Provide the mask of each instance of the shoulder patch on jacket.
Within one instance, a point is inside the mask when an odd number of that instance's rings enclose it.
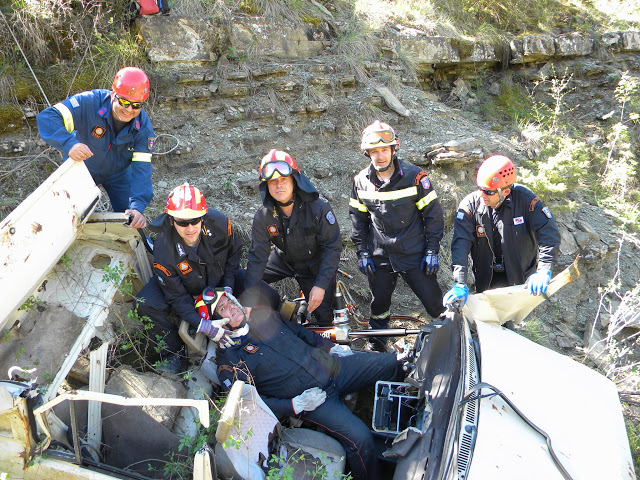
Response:
[[[73,108],[77,108],[79,107],[79,103],[77,98],[75,97],[71,97],[69,101],[70,101],[71,105]]]
[[[155,138],[153,137],[148,137],[148,143],[147,147],[149,151],[153,151],[154,143],[155,145]]]
[[[529,211],[532,212],[534,211],[536,203],[537,203],[540,201],[539,197],[535,196],[531,201],[529,207]]]
[[[329,224],[331,225],[335,224],[336,220],[334,215],[332,211],[330,211],[326,214],[326,218]]]
[[[267,231],[270,237],[274,237],[279,235],[279,231],[277,226],[275,224],[273,225],[269,225],[265,228],[267,228]]]
[[[463,220],[464,218],[464,211],[460,210],[459,209],[456,215],[456,218],[459,220]]]
[[[183,274],[187,274],[191,272],[192,271],[192,267],[190,265],[187,261],[183,261],[177,265],[178,270]]]
[[[547,218],[551,219],[553,217],[551,213],[548,208],[546,206],[542,208],[542,212],[547,216]]]
[[[171,275],[170,271],[165,267],[162,265],[158,263],[154,263],[153,266],[153,267],[163,273],[165,276],[170,277]]]
[[[414,182],[415,185],[422,184],[423,188],[425,189],[429,189],[430,187],[430,182],[427,176],[426,172],[425,172],[421,170],[416,176]]]

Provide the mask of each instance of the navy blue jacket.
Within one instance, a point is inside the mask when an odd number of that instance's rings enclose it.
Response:
[[[404,271],[419,267],[426,250],[439,251],[439,243],[443,236],[444,228],[443,211],[426,173],[417,166],[394,159],[395,170],[388,183],[383,184],[377,177],[374,168],[370,165],[355,176],[351,194],[349,212],[352,223],[352,239],[358,252],[366,251],[375,256],[389,259],[394,271]]]
[[[217,287],[234,286],[235,277],[239,269],[239,264],[242,251],[242,243],[235,234],[229,219],[219,211],[209,208],[203,223],[197,253],[187,246],[169,221],[169,216],[163,213],[152,222],[151,228],[162,231],[154,243],[154,273],[157,277],[163,291],[166,302],[173,307],[180,318],[195,327],[199,326],[200,318],[194,306],[194,297],[200,295],[206,286]]]
[[[130,168],[130,189],[129,208],[143,212],[153,197],[151,177],[152,173],[151,159],[154,140],[154,132],[150,121],[144,109],[116,135],[113,126],[110,91],[99,89],[80,93],[42,111],[36,118],[40,134],[44,141],[62,152],[65,160],[71,148],[78,143],[84,143],[92,150],[93,156],[84,161],[96,184],[101,184],[110,177]]]
[[[560,235],[556,224],[550,211],[532,191],[521,185],[516,184],[496,212],[501,230],[501,244],[504,264],[509,285],[523,284],[528,276],[537,270],[550,270],[556,257],[560,242]],[[455,282],[466,283],[467,279],[469,252],[472,258],[477,293],[488,289],[492,280],[495,249],[491,208],[485,206],[481,198],[480,192],[476,191],[464,198],[458,208],[454,224],[454,230],[451,247],[453,278]]]
[[[226,390],[230,389],[236,378],[254,384],[262,398],[277,417],[295,414],[291,402],[292,398],[313,387],[325,389],[340,372],[340,358],[327,353],[335,345],[320,335],[307,329],[296,322],[284,321],[279,313],[268,307],[254,307],[250,313],[248,334],[240,339],[238,344],[225,349],[218,349],[217,357],[219,381]]]
[[[339,225],[328,201],[320,195],[305,176],[296,172],[292,175],[296,186],[294,197],[294,207],[289,221],[289,225],[286,229],[273,200],[268,191],[267,182],[262,182],[259,187],[264,205],[258,209],[253,219],[251,246],[249,250],[245,286],[249,288],[259,283],[262,279],[273,244],[276,252],[287,265],[296,273],[315,277],[314,285],[328,291],[332,286],[340,259],[342,248]]]

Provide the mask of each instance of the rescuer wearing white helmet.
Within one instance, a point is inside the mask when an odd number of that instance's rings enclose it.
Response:
[[[370,161],[369,165],[355,176],[350,201],[349,211],[352,223],[352,238],[358,253],[360,270],[367,275],[372,296],[370,324],[373,329],[388,328],[392,295],[396,285],[397,277],[401,275],[420,300],[430,316],[437,317],[443,312],[442,293],[436,278],[439,265],[438,255],[444,228],[443,212],[430,180],[421,168],[397,159],[399,143],[397,133],[387,124],[377,120],[363,130],[360,147]],[[371,347],[381,349],[380,342],[372,343]]]

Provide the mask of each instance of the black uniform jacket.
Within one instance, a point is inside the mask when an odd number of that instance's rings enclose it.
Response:
[[[200,295],[206,286],[216,287],[233,286],[239,266],[242,244],[236,236],[229,219],[219,211],[209,208],[203,222],[197,254],[186,245],[170,222],[168,214],[161,214],[151,224],[152,229],[161,231],[154,244],[154,271],[161,285],[166,302],[172,307],[181,318],[197,328],[200,318],[194,307],[194,296]]]
[[[395,170],[388,183],[382,184],[375,174],[375,169],[370,165],[355,176],[350,201],[349,211],[352,223],[352,239],[358,252],[366,251],[374,256],[388,258],[395,272],[417,268],[427,249],[438,252],[444,229],[443,211],[426,173],[417,166],[394,159]]]
[[[340,370],[339,358],[328,353],[334,343],[307,329],[296,322],[284,321],[278,312],[266,307],[254,307],[250,313],[248,334],[240,338],[239,343],[226,349],[218,349],[217,357],[218,365],[218,376],[222,386],[228,391],[236,378],[254,384],[263,399],[276,416],[294,415],[291,399],[312,387],[326,388],[338,375]]]
[[[247,288],[254,286],[262,279],[271,250],[271,244],[275,245],[275,251],[288,266],[297,274],[316,277],[314,285],[327,290],[332,286],[339,263],[342,245],[338,223],[329,203],[325,198],[321,196],[305,176],[296,172],[293,176],[296,186],[294,195],[295,203],[287,228],[268,190],[266,182],[262,182],[259,187],[263,202],[263,206],[259,208],[254,217],[252,225],[252,240],[248,255],[247,272],[245,282]]]
[[[516,184],[497,211],[501,231],[503,260],[509,285],[523,284],[528,276],[535,271],[537,262],[539,270],[550,270],[555,259],[560,242],[560,235],[555,221],[549,210],[535,194],[525,187]],[[494,243],[492,213],[490,208],[485,206],[478,190],[464,198],[458,208],[456,215],[451,249],[453,277],[455,282],[466,283],[468,268],[468,254],[471,253],[476,284],[476,292],[482,292],[488,288],[492,278],[495,247]]]

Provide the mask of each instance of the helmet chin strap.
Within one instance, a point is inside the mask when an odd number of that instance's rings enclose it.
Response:
[[[371,163],[376,172],[384,172],[390,169],[394,163],[397,157],[396,153],[397,147],[397,145],[391,145],[392,154],[390,162],[384,167],[377,167],[373,162],[373,160]],[[369,157],[370,159],[370,155],[365,150],[365,156]]]

